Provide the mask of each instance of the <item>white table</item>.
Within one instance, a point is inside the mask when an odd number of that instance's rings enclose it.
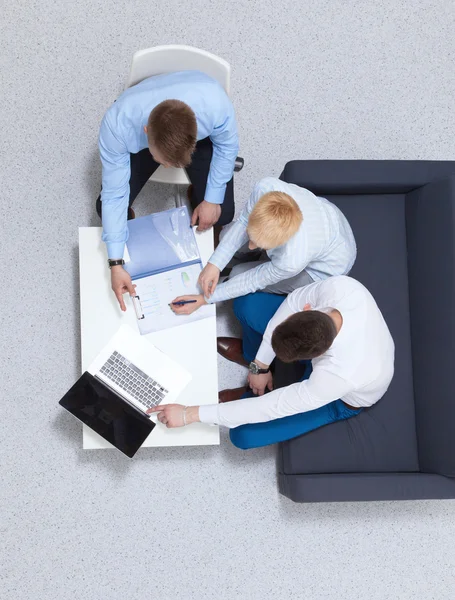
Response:
[[[105,245],[101,240],[102,229],[98,227],[80,227],[79,233],[82,371],[84,371],[122,324],[127,322],[132,328],[137,328],[136,316],[129,295],[124,296],[127,307],[126,313],[122,313],[110,286],[110,274],[107,264]],[[216,317],[210,317],[202,320],[146,335],[147,339],[162,351],[186,368],[192,375],[192,379],[177,401],[186,405],[196,405],[218,403],[217,357],[216,350]],[[212,426],[198,423],[183,428],[169,429],[159,423],[143,445],[148,447],[167,446],[218,445],[220,441],[218,426]],[[83,449],[113,448],[110,444],[89,428],[83,425]],[[195,233],[203,264],[205,264],[213,251],[213,232]]]

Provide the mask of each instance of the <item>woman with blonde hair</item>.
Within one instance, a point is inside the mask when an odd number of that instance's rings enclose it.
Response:
[[[268,176],[256,184],[246,205],[239,218],[224,230],[220,243],[200,275],[199,283],[203,294],[176,298],[173,302],[191,299],[193,303],[171,306],[176,314],[189,314],[204,304],[218,302],[243,296],[258,291],[286,295],[299,288],[331,276],[349,274],[356,257],[356,244],[351,228],[345,216],[336,206],[327,200],[316,196],[308,190]],[[219,283],[220,274],[238,250],[247,244],[250,250],[263,249],[260,260],[247,262],[234,266],[227,281]]]

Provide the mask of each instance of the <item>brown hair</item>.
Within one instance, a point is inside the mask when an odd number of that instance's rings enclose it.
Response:
[[[153,143],[166,160],[168,160],[172,165],[183,167],[191,163],[191,156],[194,151],[197,139],[197,123],[195,115],[191,108],[182,101],[171,99],[159,103],[150,113],[147,126],[147,131],[149,146]]]
[[[275,248],[287,242],[298,230],[303,220],[302,212],[294,199],[286,193],[277,191],[272,191],[265,194],[261,197],[253,208],[249,217],[247,230],[250,238],[259,248],[267,249]]]
[[[330,348],[337,334],[337,330],[333,321],[329,315],[319,311],[307,310],[292,315],[275,328],[271,340],[273,349],[277,357],[283,362],[288,363],[300,360],[312,359],[322,355]]]

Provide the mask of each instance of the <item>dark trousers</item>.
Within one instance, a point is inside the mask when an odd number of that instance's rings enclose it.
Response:
[[[204,200],[205,192],[213,151],[212,142],[208,137],[197,142],[195,151],[193,155],[191,164],[185,168],[189,178],[193,187],[191,198],[191,202],[193,210]],[[129,184],[130,186],[129,207],[131,207],[134,201],[147,181],[160,165],[153,158],[148,148],[147,148],[135,154],[130,154],[130,164],[131,172]],[[234,204],[233,179],[231,178],[227,185],[223,204],[221,206],[221,214],[217,225],[225,225],[231,222],[234,216]],[[101,216],[101,196],[99,196],[96,202],[96,209],[99,216]]]

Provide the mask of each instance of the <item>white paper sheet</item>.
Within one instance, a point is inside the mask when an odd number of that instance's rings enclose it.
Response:
[[[153,332],[177,326],[211,316],[215,316],[215,305],[204,305],[190,315],[176,315],[168,305],[178,296],[198,294],[202,293],[197,282],[202,267],[199,263],[176,269],[135,280],[136,293],[139,298],[138,302],[143,318],[138,320],[139,330],[142,335]]]

